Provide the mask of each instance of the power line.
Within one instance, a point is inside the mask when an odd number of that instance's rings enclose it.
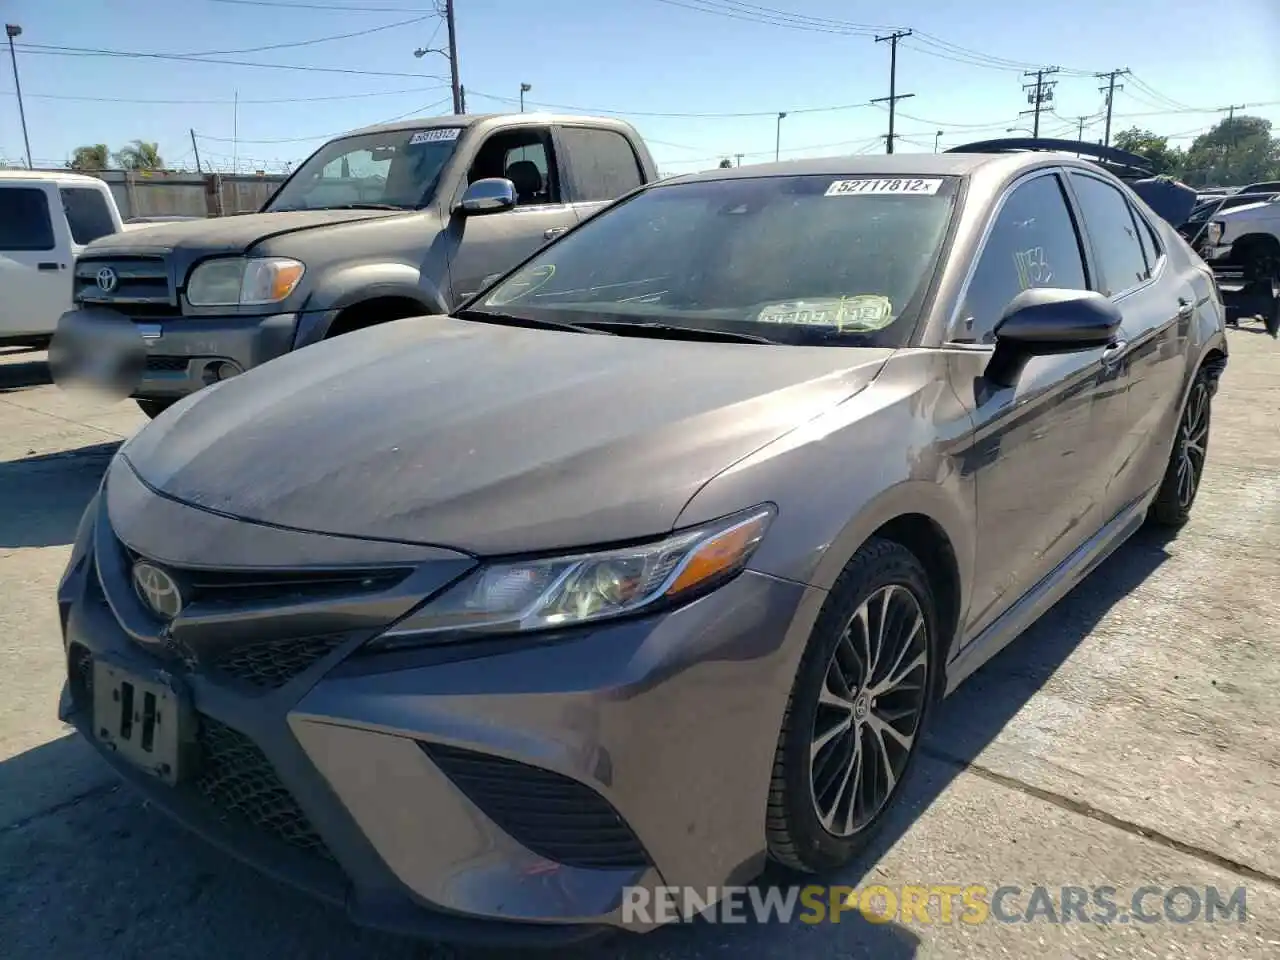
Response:
[[[678,112],[674,113],[602,108],[546,102],[527,101],[530,105],[572,112],[672,119],[725,119],[777,117],[778,110],[719,113]],[[786,111],[789,115],[862,109],[871,106],[870,101],[821,107],[790,108]],[[518,102],[517,98],[491,94],[473,90],[471,94],[489,100],[514,104]]]
[[[436,14],[427,14],[405,20],[352,32],[327,36],[305,40],[276,43],[255,47],[226,50],[198,51],[182,54],[182,56],[215,56],[234,55],[297,48],[335,41],[357,38],[421,22],[432,18]]]
[[[286,138],[264,139],[251,139],[240,137],[231,138],[208,135],[193,132],[198,139],[226,143],[272,144],[299,143],[317,140],[328,140],[351,132],[351,129],[317,135]],[[428,111],[447,103],[449,99],[442,99],[429,104],[419,106],[399,115],[374,122],[364,126],[375,126],[380,124],[391,123]]]
[[[101,97],[24,93],[25,100],[34,98],[51,100],[150,105],[229,105],[238,102],[230,98],[212,99],[145,99],[121,97]],[[323,102],[360,99],[418,93],[440,89],[442,84],[384,91],[311,97],[295,97],[256,99],[238,99],[239,105],[256,104],[260,105],[271,104]],[[0,94],[13,95],[13,90],[0,90]]]
[[[901,31],[896,30],[886,36],[875,36],[875,42],[889,42],[891,54],[890,59],[889,93],[887,97],[873,99],[871,103],[888,102],[889,118],[888,133],[886,139],[886,154],[894,154],[895,118],[896,104],[898,100],[913,97],[914,93],[902,94],[896,94],[896,73],[897,51],[899,41],[913,35],[910,30]]]
[[[384,12],[403,13],[426,12],[416,8],[357,5],[325,4],[281,2],[277,0],[208,0],[208,2],[235,5],[257,7],[269,7],[291,9],[325,11],[358,12],[366,13],[373,12]]]

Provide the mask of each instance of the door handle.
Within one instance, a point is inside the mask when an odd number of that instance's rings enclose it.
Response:
[[[61,265],[56,262],[39,262],[37,266],[38,270],[43,271],[56,271],[61,269]]]
[[[1128,349],[1127,341],[1122,340],[1118,340],[1107,346],[1102,353],[1101,361],[1104,366],[1109,368],[1116,366],[1126,354]]]
[[[551,239],[565,232],[568,228],[564,226],[547,228],[543,234],[544,239]]]

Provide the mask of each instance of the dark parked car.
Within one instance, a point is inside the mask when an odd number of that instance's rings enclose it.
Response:
[[[91,244],[76,260],[73,310],[64,316],[59,330],[75,330],[76,350],[92,356],[110,349],[119,329],[132,326],[140,334],[141,378],[126,388],[150,417],[182,397],[291,351],[358,329],[404,317],[445,313],[558,234],[627,192],[657,178],[656,169],[644,142],[630,125],[617,119],[537,114],[451,116],[403,121],[356,130],[324,144],[287,179],[258,214],[151,225]]]
[[[260,868],[346,908],[357,922],[431,936],[565,940],[627,924],[620,907],[625,886],[740,884],[772,859],[803,872],[838,869],[865,848],[895,799],[934,704],[1047,610],[1145,522],[1177,526],[1189,518],[1205,462],[1212,398],[1228,357],[1220,304],[1205,264],[1118,179],[1069,155],[1020,154],[854,157],[717,171],[665,181],[638,192],[567,233],[449,316],[397,321],[293,354],[180,402],[122,445],[82,522],[59,593],[69,673],[59,712],[157,806]]]

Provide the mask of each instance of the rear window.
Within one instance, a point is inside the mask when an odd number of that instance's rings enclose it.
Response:
[[[89,187],[69,187],[60,190],[64,208],[74,242],[80,245],[85,245],[101,237],[115,232],[115,227],[107,201],[100,191]]]
[[[5,186],[0,188],[0,250],[17,251],[42,251],[55,249],[55,240],[46,193],[38,187],[19,187]]]
[[[643,177],[634,151],[628,140],[618,132],[601,129],[564,127],[560,133],[566,147],[578,193],[576,199],[587,202],[612,200],[642,185]]]

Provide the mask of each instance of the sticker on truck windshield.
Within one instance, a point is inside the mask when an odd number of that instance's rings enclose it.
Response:
[[[859,178],[833,181],[826,190],[825,196],[910,195],[932,195],[937,193],[943,181],[939,178]]]
[[[860,295],[858,296],[794,301],[771,304],[761,309],[755,319],[760,322],[793,325],[834,328],[837,332],[871,332],[887,326],[893,318],[892,305],[888,298],[877,295]]]
[[[438,128],[415,132],[409,140],[409,145],[417,145],[425,143],[457,140],[462,128]]]

